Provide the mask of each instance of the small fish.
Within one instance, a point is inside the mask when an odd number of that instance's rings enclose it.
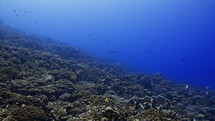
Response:
[[[183,58],[182,57],[181,62],[185,62],[187,60]]]
[[[12,11],[16,13],[18,11],[14,10]]]
[[[187,84],[182,84],[183,88],[185,88],[187,90],[189,87],[189,85]]]
[[[28,12],[26,11],[23,12],[26,14],[28,14]]]
[[[105,99],[105,102],[109,102],[109,98],[107,96]]]
[[[185,89],[188,89],[189,85],[185,85]]]

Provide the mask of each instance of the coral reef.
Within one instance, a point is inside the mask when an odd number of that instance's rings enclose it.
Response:
[[[206,88],[200,88],[185,84],[179,84],[165,77],[161,74],[157,73],[151,75],[134,73],[123,67],[109,62],[101,62],[96,60],[74,48],[65,45],[61,45],[57,42],[49,38],[28,35],[23,32],[14,29],[0,22],[0,110],[0,120],[5,121],[194,121],[215,121],[215,99],[214,90]]]

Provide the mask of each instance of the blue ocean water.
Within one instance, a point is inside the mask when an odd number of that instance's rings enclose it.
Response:
[[[181,83],[187,83],[204,86],[210,86],[215,87],[215,13],[215,0],[0,0],[0,18],[4,23],[28,33],[50,37],[63,43],[68,43],[72,46],[97,58],[102,59],[108,59],[113,61],[118,64],[131,68],[138,72],[150,73],[154,73],[158,72],[163,74],[167,77]]]

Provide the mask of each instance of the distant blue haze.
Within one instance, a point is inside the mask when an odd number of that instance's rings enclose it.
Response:
[[[5,23],[15,28],[20,29],[28,33],[46,36],[50,37],[56,40],[71,44],[72,46],[90,54],[100,59],[108,59],[127,67],[131,68],[138,72],[151,73],[159,72],[163,74],[167,77],[181,83],[189,83],[204,86],[215,86],[215,0],[0,0],[0,18]]]

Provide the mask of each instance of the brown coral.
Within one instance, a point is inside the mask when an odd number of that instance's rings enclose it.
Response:
[[[30,106],[25,106],[16,108],[11,112],[11,116],[14,120],[19,121],[45,121],[46,117],[46,115],[43,109],[40,108],[35,106],[29,105]]]
[[[136,118],[142,121],[142,120],[147,121],[179,121],[178,117],[175,115],[177,114],[171,111],[163,110],[157,110],[153,108],[150,109],[142,112],[141,112],[138,114],[137,114]]]

